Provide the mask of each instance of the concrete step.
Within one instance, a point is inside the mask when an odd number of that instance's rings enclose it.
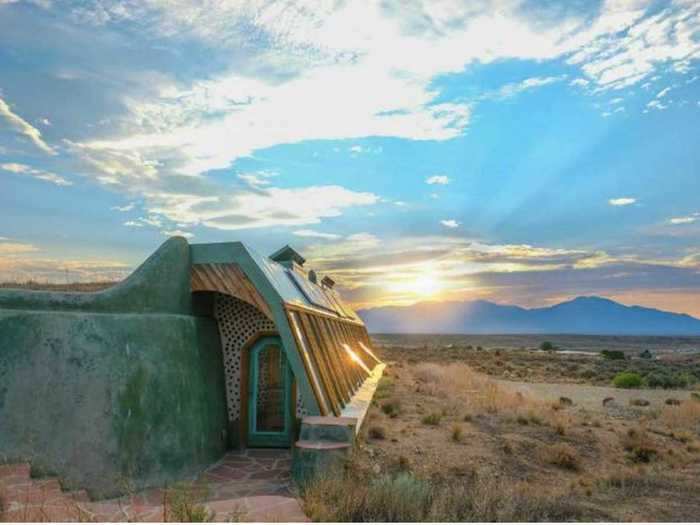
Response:
[[[302,419],[299,441],[319,441],[328,442],[351,443],[354,441],[356,420],[353,418],[325,416],[307,416]]]
[[[347,442],[312,440],[300,440],[295,443],[293,451],[293,468],[292,472],[293,478],[302,485],[320,475],[329,475],[340,470],[345,464],[352,448],[352,443]]]
[[[331,441],[307,440],[300,440],[295,443],[295,448],[304,450],[327,451],[345,450],[350,449],[351,445],[350,443],[346,443]]]

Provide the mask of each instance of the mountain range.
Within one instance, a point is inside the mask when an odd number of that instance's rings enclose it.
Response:
[[[608,335],[700,335],[700,320],[689,315],[669,312],[638,306],[627,306],[602,297],[591,296],[577,298],[548,307],[538,308],[527,308],[511,305],[504,305],[482,300],[458,302],[422,302],[407,306],[387,306],[361,310],[358,313],[371,333],[425,333],[448,334],[515,334],[542,333]]]

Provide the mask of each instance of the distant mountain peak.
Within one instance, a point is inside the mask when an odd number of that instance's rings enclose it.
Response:
[[[548,307],[527,309],[519,306],[499,304],[482,299],[458,302],[421,302],[410,306],[396,307],[381,307],[359,311],[369,330],[375,333],[549,333],[616,335],[700,335],[700,320],[685,314],[678,314],[640,306],[627,306],[604,297],[596,296],[580,296]]]

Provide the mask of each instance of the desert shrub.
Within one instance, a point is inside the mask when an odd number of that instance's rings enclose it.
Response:
[[[167,489],[164,500],[166,521],[185,522],[209,522],[213,521],[215,517],[215,513],[211,511],[202,503],[206,494],[206,488],[201,486],[190,483],[183,483]]]
[[[426,383],[435,383],[440,382],[443,376],[443,372],[442,367],[436,364],[430,363],[425,363],[416,367],[414,374],[415,378],[419,381]]]
[[[392,418],[396,417],[400,414],[401,410],[401,406],[400,401],[396,399],[393,399],[382,403],[381,408],[382,412]]]
[[[544,341],[539,345],[540,350],[546,351],[550,351],[554,350],[554,345],[549,341]]]
[[[568,498],[556,494],[546,493],[523,484],[514,484],[490,475],[476,473],[465,482],[448,484],[421,480],[407,473],[373,479],[360,478],[351,468],[344,476],[319,478],[304,486],[302,492],[305,513],[315,522],[416,522],[420,521],[443,522],[484,522],[569,521],[580,519],[583,515],[581,509],[570,503]]]
[[[457,424],[455,424],[452,428],[451,435],[451,439],[455,442],[461,442],[463,438],[463,431],[461,426]]]
[[[692,392],[690,395],[692,400],[696,401],[700,401],[700,393],[698,392]]]
[[[374,397],[375,400],[380,400],[386,398],[390,395],[393,390],[394,386],[394,381],[390,378],[385,376],[380,379],[377,386]]]
[[[672,388],[673,382],[671,375],[666,373],[660,372],[651,372],[645,376],[645,381],[648,387],[653,388]]]
[[[660,416],[661,421],[668,427],[675,431],[686,430],[697,431],[700,427],[700,403],[694,402],[684,402],[677,406],[664,406],[661,411]]]
[[[674,374],[666,372],[655,371],[650,373],[645,377],[645,381],[648,386],[652,388],[662,388],[666,389],[679,388],[685,388],[694,385],[699,380],[693,374],[686,372],[682,372]]]
[[[623,351],[615,350],[603,350],[600,352],[603,358],[610,360],[623,360],[625,359],[625,355]]]
[[[591,369],[583,369],[579,374],[580,377],[584,379],[591,379],[595,377],[597,375],[595,370]]]
[[[463,421],[466,422],[472,422],[473,420],[473,416],[470,414],[465,414],[463,418]]]
[[[379,439],[377,440],[385,439],[386,435],[385,430],[384,428],[380,426],[374,425],[375,426],[370,426],[368,430],[368,436],[373,439]]]
[[[429,514],[425,521],[438,522],[535,522],[558,521],[576,521],[582,517],[582,510],[570,502],[568,498],[556,494],[544,493],[542,491],[523,483],[511,483],[491,475],[477,474],[467,483],[457,484],[436,489]]]
[[[557,443],[543,448],[543,458],[548,463],[568,470],[577,471],[581,468],[577,452],[571,445],[564,443]]]
[[[620,372],[614,377],[613,382],[614,386],[618,388],[637,388],[641,386],[643,382],[641,377],[638,373],[634,372]]]
[[[639,353],[639,357],[643,359],[651,359],[653,358],[653,354],[652,353],[649,349],[645,349]]]
[[[628,459],[636,463],[649,463],[658,453],[658,449],[645,430],[641,428],[631,428],[621,437],[621,443],[627,454]]]
[[[394,478],[386,476],[372,482],[366,500],[367,509],[371,517],[367,517],[363,521],[409,522],[422,520],[429,510],[432,497],[432,491],[429,483],[418,479],[408,474],[401,474]]]
[[[432,497],[431,487],[427,482],[421,481],[406,473],[402,473],[395,477],[385,476],[372,480],[360,480],[351,475],[316,479],[302,488],[305,512],[313,521],[354,522],[409,522],[422,521],[428,513]]]
[[[438,413],[432,413],[425,416],[420,420],[423,424],[435,426],[439,425],[441,421],[442,415]]]

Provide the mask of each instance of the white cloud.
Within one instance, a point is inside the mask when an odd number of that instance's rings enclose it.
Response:
[[[208,190],[205,195],[164,193],[147,193],[148,209],[152,214],[165,217],[169,220],[188,225],[200,224],[212,228],[227,230],[233,230],[274,226],[300,226],[320,223],[322,219],[341,215],[343,210],[350,207],[373,205],[380,199],[372,193],[352,191],[340,186],[331,185],[296,188],[281,188],[273,187],[252,191],[242,191],[232,194],[211,195]]]
[[[18,242],[4,242],[8,239],[3,239],[5,240],[0,241],[0,255],[5,256],[12,256],[34,252],[38,251],[37,247],[31,244]]]
[[[294,236],[333,240],[338,239],[341,237],[340,235],[328,233],[320,232],[314,230],[308,229],[300,229],[292,232]]]
[[[172,230],[170,231],[162,231],[161,233],[166,236],[171,237],[177,236],[182,237],[189,239],[194,237],[193,233],[180,230]]]
[[[604,31],[590,40],[569,58],[569,63],[579,65],[588,78],[596,82],[600,89],[622,89],[649,77],[666,65],[679,66],[687,61],[689,57],[697,57],[700,52],[700,40],[695,36],[700,28],[700,5],[692,2],[674,2],[663,9],[645,11],[654,3],[646,1],[625,2],[624,0],[605,2],[604,9],[609,14],[607,21],[614,24],[617,17],[617,32]],[[594,26],[602,20],[602,15]]]
[[[260,172],[238,174],[237,177],[248,185],[253,188],[259,188],[265,186],[269,186],[271,183],[270,178],[276,176],[277,174],[273,172],[265,171],[258,171]]]
[[[444,226],[452,229],[456,228],[460,225],[459,224],[456,220],[452,219],[448,219],[450,220],[441,220],[440,223]]]
[[[621,197],[617,198],[613,198],[609,199],[608,203],[613,206],[625,206],[630,205],[636,203],[636,198],[628,197]]]
[[[247,68],[235,63],[230,72],[186,85],[164,81],[154,98],[124,97],[133,124],[131,133],[87,141],[78,145],[93,156],[116,157],[123,166],[125,155],[173,159],[170,170],[191,175],[227,167],[238,158],[267,147],[316,139],[350,139],[371,136],[387,136],[416,140],[446,140],[462,134],[470,122],[471,108],[468,102],[437,103],[440,92],[432,85],[435,76],[462,72],[467,65],[476,61],[488,63],[503,59],[546,60],[570,56],[572,62],[580,65],[588,77],[571,80],[575,86],[594,81],[609,87],[609,69],[625,67],[630,46],[625,34],[640,32],[633,40],[647,42],[654,57],[677,56],[654,27],[663,20],[644,14],[648,3],[606,0],[594,16],[575,9],[547,12],[546,22],[511,1],[472,3],[449,0],[437,4],[416,0],[407,7],[397,2],[349,2],[340,4],[322,1],[271,3],[261,1],[197,3],[186,0],[151,0],[141,3],[106,0],[94,6],[82,7],[77,15],[92,23],[101,24],[126,20],[167,37],[197,38],[216,48],[248,49],[257,72],[265,68],[283,74],[284,78],[246,75]],[[693,17],[676,13],[680,8],[668,14],[682,48],[687,48]],[[561,77],[535,77],[502,87],[501,97],[565,79]],[[655,70],[656,59],[645,56],[643,63],[652,62],[649,73]]]
[[[519,82],[506,84],[496,91],[485,95],[485,98],[490,98],[503,99],[515,96],[525,91],[562,81],[567,77],[563,75],[562,76],[536,77],[528,78]]]
[[[123,206],[114,206],[110,208],[112,210],[122,212],[127,212],[133,210],[135,206],[135,202],[134,204],[133,202]]]
[[[39,122],[43,125],[48,127],[52,125],[52,122],[47,118],[41,118]]]
[[[124,93],[121,102],[128,112],[108,134],[65,144],[89,165],[96,181],[144,200],[144,209],[176,222],[228,229],[316,224],[326,217],[340,215],[346,207],[371,205],[378,197],[346,189],[340,204],[313,202],[309,209],[281,204],[281,198],[302,199],[329,187],[281,188],[256,172],[237,176],[250,187],[234,195],[203,177],[208,170],[229,168],[239,159],[271,146],[314,140],[358,140],[370,136],[420,140],[448,140],[462,135],[469,125],[475,101],[445,102],[434,80],[441,75],[462,73],[469,64],[494,62],[509,59],[542,61],[565,58],[581,70],[569,83],[574,86],[604,89],[621,88],[654,76],[662,68],[686,59],[698,50],[693,37],[699,12],[693,4],[652,11],[647,1],[605,0],[593,13],[568,6],[534,15],[515,0],[477,3],[448,0],[439,3],[417,0],[406,4],[396,1],[335,3],[320,1],[274,3],[257,0],[200,3],[189,0],[147,0],[143,2],[101,1],[73,10],[73,15],[86,23],[107,24],[123,21],[153,33],[157,39],[198,40],[215,50],[235,56],[228,68],[203,79],[189,80],[158,78],[148,94]],[[504,97],[568,79],[563,76],[540,76],[505,85],[494,96]],[[349,149],[355,155],[367,148],[356,144]]]
[[[656,98],[662,98],[664,97],[670,92],[671,88],[672,87],[666,87],[658,93],[657,92]]]
[[[72,182],[60,176],[50,172],[33,168],[25,164],[15,163],[5,163],[0,165],[0,169],[4,170],[4,171],[16,174],[24,175],[54,184],[60,186],[69,186],[73,184]]]
[[[676,217],[672,218],[669,220],[670,224],[676,225],[687,224],[693,223],[699,220],[698,216],[693,215],[695,216]]]
[[[136,227],[140,228],[144,226],[144,224],[138,221],[130,220],[125,222],[124,221],[123,225],[129,227]]]
[[[3,117],[11,129],[27,138],[37,147],[49,155],[55,155],[56,151],[45,142],[42,137],[41,132],[17,114],[13,112],[7,103],[0,97],[0,117]]]
[[[431,185],[448,185],[451,181],[449,177],[445,175],[434,175],[429,177],[425,179],[426,184]]]
[[[668,104],[664,104],[658,100],[652,100],[645,106],[650,109],[660,110],[659,111],[667,109],[669,106]]]

